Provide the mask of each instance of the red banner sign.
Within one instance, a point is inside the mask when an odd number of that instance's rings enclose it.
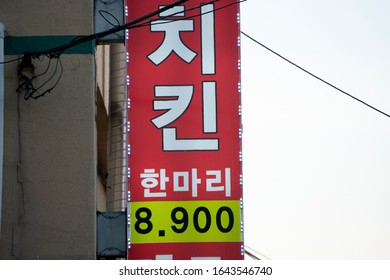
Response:
[[[160,12],[144,24],[134,26],[129,30],[127,43],[129,84],[128,89],[129,102],[128,117],[130,123],[128,129],[130,178],[129,183],[130,238],[129,259],[157,259],[161,258],[182,259],[206,258],[231,259],[243,259],[241,138],[239,27],[239,6],[234,0],[206,1],[194,1],[190,0]],[[148,1],[134,0],[127,2],[128,10],[127,21],[128,23],[176,2],[170,1],[152,0]]]

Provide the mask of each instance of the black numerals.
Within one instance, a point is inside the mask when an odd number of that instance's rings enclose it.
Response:
[[[153,227],[153,225],[151,221],[150,220],[152,216],[152,213],[150,209],[145,207],[141,207],[136,211],[135,216],[137,220],[134,225],[137,232],[141,234],[146,234],[152,231]]]
[[[177,225],[183,225],[180,227],[175,226],[171,226],[172,230],[176,233],[181,233],[185,232],[188,227],[189,221],[188,212],[182,207],[177,207],[173,209],[171,213],[171,221]]]

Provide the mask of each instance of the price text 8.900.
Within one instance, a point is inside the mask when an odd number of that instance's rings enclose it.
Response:
[[[206,233],[211,227],[213,219],[208,208],[202,206],[195,209],[191,218],[193,226],[198,233]],[[228,233],[233,229],[234,221],[234,215],[232,209],[226,206],[221,206],[216,213],[215,220],[216,225],[219,231],[223,233]],[[171,221],[175,224],[170,227],[174,232],[179,234],[186,231],[190,223],[190,216],[187,210],[182,207],[175,207],[170,214]],[[153,225],[151,221],[152,215],[152,211],[146,207],[139,207],[135,213],[136,221],[134,225],[136,231],[141,234],[147,234],[152,231]],[[227,223],[223,224],[223,216],[227,216]]]

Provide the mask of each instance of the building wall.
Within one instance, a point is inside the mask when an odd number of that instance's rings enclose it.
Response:
[[[1,20],[6,26],[8,33],[12,36],[36,36],[59,35],[80,35],[91,34],[93,31],[93,1],[67,0],[16,0],[14,1],[1,1],[1,7],[0,12]]]
[[[15,92],[20,82],[17,72],[18,61],[5,65],[5,89],[3,189],[2,221],[0,240],[0,259],[94,259],[96,252],[96,187],[97,183],[96,112],[96,98],[94,46],[90,43],[85,46],[71,49],[60,57],[63,68],[63,74],[58,84],[51,92],[36,100],[32,99],[26,100]],[[0,20],[5,26],[8,35],[5,60],[15,59],[25,51],[36,51],[40,48],[55,47],[75,36],[93,33],[93,1],[65,0],[19,0],[15,1],[0,1]],[[41,73],[45,71],[49,59],[45,56],[33,61],[36,73]],[[36,80],[45,81],[45,75]]]

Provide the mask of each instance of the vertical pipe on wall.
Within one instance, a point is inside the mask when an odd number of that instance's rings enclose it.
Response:
[[[124,211],[127,207],[127,132],[127,116],[126,111],[127,105],[126,82],[126,52],[124,44],[120,43],[112,43],[110,46],[110,79],[109,132],[109,144],[107,190],[107,211]]]
[[[4,26],[1,22],[0,25],[0,236],[1,234],[2,201],[2,188],[3,168],[3,148],[4,114],[4,63],[3,65],[4,59]]]

